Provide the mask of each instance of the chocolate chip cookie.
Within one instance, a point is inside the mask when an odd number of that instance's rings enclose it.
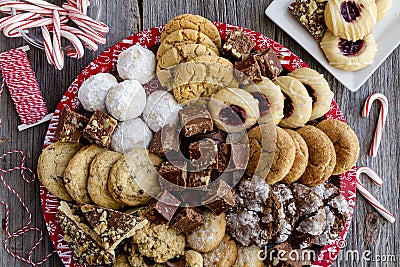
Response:
[[[78,143],[70,143],[56,142],[43,150],[38,160],[37,174],[41,183],[54,195],[62,199],[67,201],[71,201],[72,197],[68,193],[65,187],[64,180],[63,181],[64,172],[69,162],[73,157],[82,147],[82,145]]]

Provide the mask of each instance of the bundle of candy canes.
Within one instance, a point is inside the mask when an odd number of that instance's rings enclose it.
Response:
[[[82,58],[84,54],[84,46],[94,51],[98,49],[98,44],[104,44],[106,41],[104,34],[108,33],[109,28],[106,24],[94,20],[87,15],[87,11],[90,4],[89,0],[68,0],[60,7],[43,0],[6,1],[0,0],[0,12],[12,15],[7,17],[0,19],[0,30],[8,37],[21,37],[21,31],[26,31],[33,28],[40,27],[43,37],[44,47],[48,62],[53,65],[60,71],[64,65],[64,50],[67,56],[78,58]],[[61,45],[61,38],[65,38],[72,44],[64,49]],[[76,27],[68,26],[70,20],[74,23]]]

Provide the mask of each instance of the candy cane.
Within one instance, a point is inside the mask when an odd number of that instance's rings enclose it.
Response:
[[[25,0],[23,1],[28,2],[35,5],[46,9],[62,11],[64,10],[63,8],[56,5],[50,3],[46,1],[40,0]]]
[[[357,189],[367,200],[383,217],[391,223],[394,223],[396,219],[393,214],[392,214],[381,204],[379,202],[368,190],[362,183],[360,179],[362,173],[366,174],[367,176],[373,180],[375,184],[381,185],[383,182],[382,180],[374,171],[367,167],[362,167],[357,169],[356,173],[357,185]]]
[[[46,56],[49,64],[54,65],[54,61],[53,46],[52,44],[50,32],[49,33],[48,27],[44,26],[41,27],[43,39]]]
[[[55,67],[59,70],[63,69],[64,63],[64,55],[62,50],[61,39],[61,32],[60,34],[61,28],[60,19],[59,14],[57,10],[54,10],[53,15],[53,45],[54,63]]]
[[[79,59],[83,57],[84,53],[84,48],[81,42],[78,38],[78,37],[71,33],[67,31],[61,30],[60,33],[61,36],[69,40],[75,49],[69,51],[73,51],[73,53],[67,53],[67,55]]]
[[[368,118],[372,105],[376,99],[380,102],[380,110],[379,117],[377,125],[372,143],[371,142],[370,152],[369,152],[371,157],[376,157],[381,142],[382,136],[385,126],[388,110],[388,102],[387,98],[383,94],[377,93],[376,93],[369,96],[366,101],[362,112],[362,116]]]
[[[29,29],[31,28],[45,26],[49,25],[53,23],[53,20],[50,18],[46,18],[42,19],[24,21],[20,22],[6,26],[3,31],[4,35],[8,37],[20,37],[20,33],[19,30]]]
[[[0,29],[1,31],[8,25],[20,22],[27,20],[31,20],[39,18],[40,16],[39,14],[28,12],[30,13],[24,13],[13,16],[7,17],[0,19]]]
[[[63,4],[63,8],[64,8],[69,11],[69,16],[74,22],[79,21],[99,32],[102,33],[108,33],[109,31],[109,27],[105,24],[101,22],[96,21],[86,15],[76,8],[68,4]]]
[[[94,51],[98,50],[98,46],[95,41],[92,40],[87,34],[80,30],[73,27],[61,25],[61,30],[67,31],[73,34],[83,41],[84,45]]]

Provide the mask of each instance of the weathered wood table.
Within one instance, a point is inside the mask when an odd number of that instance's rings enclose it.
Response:
[[[364,181],[370,191],[386,207],[396,215],[400,212],[399,188],[400,124],[397,113],[400,109],[399,95],[400,83],[400,48],[396,49],[377,71],[358,92],[352,93],[343,86],[305,51],[305,50],[264,15],[264,10],[272,0],[224,0],[184,1],[103,0],[108,8],[104,18],[111,30],[107,37],[107,44],[102,46],[96,53],[87,51],[84,58],[78,61],[67,59],[65,70],[59,71],[48,65],[43,51],[32,49],[28,54],[50,111],[55,109],[64,92],[82,69],[100,53],[116,42],[143,29],[163,24],[176,15],[183,13],[193,13],[202,15],[212,20],[243,26],[259,32],[272,38],[290,49],[312,67],[324,74],[331,85],[337,100],[350,126],[354,129],[360,138],[361,150],[358,166],[369,166],[378,172],[386,183],[379,189],[371,181]],[[347,244],[335,266],[399,266],[400,258],[399,223],[391,224],[382,219],[361,195],[358,195],[355,213],[350,231],[346,240]],[[19,120],[10,98],[9,94],[6,90],[0,100],[0,117],[3,121],[0,131],[0,154],[13,149],[20,149],[27,155],[26,165],[34,170],[48,125],[44,124],[19,133],[17,127]],[[390,103],[390,107],[387,124],[378,157],[372,158],[368,156],[369,147],[374,131],[378,114],[378,104],[373,109],[369,120],[360,116],[364,100],[373,92],[380,92],[386,95]],[[33,225],[46,231],[40,203],[38,182],[26,184],[15,171],[12,175],[5,175],[6,180],[22,195],[33,215]],[[27,215],[15,197],[0,183],[0,201],[7,201],[10,206],[10,229],[18,229],[27,222]],[[11,240],[9,244],[13,252],[25,254],[39,237],[37,232],[31,232],[22,237]],[[54,248],[46,232],[44,240],[34,253],[34,259],[39,260]],[[0,266],[29,266],[11,257],[0,245]],[[20,39],[6,39],[2,33],[0,39],[0,52],[21,46],[25,43]],[[5,169],[19,165],[20,159],[15,155],[0,162],[0,167]],[[0,236],[1,244],[5,239],[5,209],[0,205],[0,215],[3,220]],[[60,259],[55,254],[42,266],[62,266]],[[351,262],[345,257],[356,250],[360,253],[360,259]],[[370,262],[362,259],[363,252],[370,258]]]

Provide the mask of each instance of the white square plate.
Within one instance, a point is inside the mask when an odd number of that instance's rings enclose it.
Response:
[[[350,90],[354,92],[358,90],[400,43],[400,0],[394,0],[393,5],[386,17],[378,21],[373,31],[373,35],[378,45],[378,50],[373,64],[364,69],[354,72],[349,72],[338,69],[331,66],[326,59],[324,54],[319,45],[311,35],[288,11],[288,6],[295,0],[274,0],[268,7],[265,12],[268,17],[293,38],[309,53],[333,75],[337,79]]]

